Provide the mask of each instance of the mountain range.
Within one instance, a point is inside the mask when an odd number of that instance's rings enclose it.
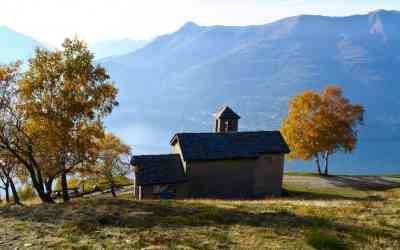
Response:
[[[130,141],[134,142],[140,152],[168,151],[168,139],[174,132],[191,131],[212,131],[212,114],[221,105],[230,105],[243,117],[240,124],[241,130],[278,129],[281,125],[281,120],[287,114],[289,98],[307,89],[322,90],[326,85],[334,84],[342,87],[346,96],[356,103],[362,104],[366,107],[365,124],[360,132],[360,143],[355,154],[338,156],[333,163],[339,172],[348,173],[350,166],[356,169],[355,165],[367,173],[379,172],[381,168],[394,172],[399,171],[400,161],[395,150],[400,147],[400,77],[398,73],[400,66],[400,12],[380,10],[363,15],[336,17],[305,15],[286,18],[270,24],[240,27],[218,26],[202,26],[189,22],[176,32],[159,37],[141,49],[131,53],[101,60],[120,87],[120,106],[110,119],[108,124]]]
[[[222,105],[229,105],[242,117],[239,130],[271,130],[280,128],[282,119],[287,114],[289,99],[307,89],[320,90],[331,84],[342,86],[344,93],[351,101],[365,105],[365,124],[360,131],[360,140],[356,151],[350,155],[337,155],[332,162],[333,172],[353,174],[393,173],[400,172],[400,160],[397,156],[397,150],[400,146],[400,76],[397,71],[400,67],[400,12],[380,10],[363,15],[336,17],[305,15],[286,18],[269,24],[237,27],[227,26],[202,26],[190,21],[175,32],[158,37],[147,43],[133,47],[134,41],[126,41],[126,48],[117,41],[91,47],[97,54],[98,62],[105,66],[119,88],[119,106],[107,120],[106,124],[110,130],[116,133],[132,146],[135,153],[164,153],[169,151],[169,140],[175,132],[211,131],[213,125],[212,114]],[[309,170],[312,163],[296,161],[288,164],[288,170]],[[0,50],[16,57],[23,51],[29,51],[29,46],[20,50],[8,50],[7,44],[0,44]],[[2,53],[0,60],[5,60]],[[3,33],[0,28],[0,39]]]
[[[32,56],[34,52],[34,48],[39,47],[46,47],[45,45],[34,39],[21,33],[15,31],[6,26],[0,26],[0,63],[7,63],[19,60],[25,61]]]
[[[148,41],[144,40],[122,39],[118,40],[108,40],[95,43],[90,46],[89,45],[90,50],[94,53],[96,58],[99,59],[107,57],[125,54],[130,53],[145,46]]]
[[[18,32],[6,26],[0,26],[0,63],[7,63],[19,60],[25,61],[34,55],[34,48],[39,47],[50,49],[55,49],[50,45],[38,41],[31,37]],[[149,42],[145,40],[121,39],[119,40],[107,40],[98,42],[90,45],[89,48],[95,55],[96,59],[126,54],[134,51],[145,46]]]

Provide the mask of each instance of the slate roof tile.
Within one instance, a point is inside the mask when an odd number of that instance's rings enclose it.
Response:
[[[134,156],[131,161],[132,165],[138,166],[138,170],[136,173],[136,181],[137,185],[143,185],[166,184],[171,184],[183,182],[187,181],[181,161],[180,156],[176,154],[169,154],[165,155],[148,155]]]
[[[171,141],[171,145],[175,145],[175,143],[179,143],[182,151],[183,157],[185,161],[202,160],[220,160],[227,159],[250,158],[255,158],[264,153],[289,153],[290,150],[284,139],[279,131],[257,131],[255,132],[245,132],[223,133],[180,133],[175,135]]]

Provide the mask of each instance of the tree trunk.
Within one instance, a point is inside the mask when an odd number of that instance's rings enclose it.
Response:
[[[329,164],[328,166],[329,162],[329,152],[327,152],[324,158],[325,158],[325,166],[324,175],[327,176],[329,175],[329,169],[328,171]]]
[[[63,201],[65,202],[69,202],[70,199],[68,191],[68,188],[67,175],[66,175],[64,167],[63,167],[61,175],[61,179],[62,191]]]
[[[8,178],[10,184],[11,190],[13,195],[14,203],[18,205],[22,205],[21,201],[20,200],[19,196],[13,181],[11,178]]]
[[[5,194],[5,200],[8,204],[10,202],[9,191],[9,182],[5,174],[4,169],[0,169],[0,171],[3,171],[0,174],[0,180],[2,184],[3,182],[3,186],[0,188],[4,190]]]
[[[50,195],[46,191],[45,193],[44,185],[42,179],[41,174],[39,171],[35,171],[32,166],[28,169],[28,170],[30,174],[30,179],[31,177],[32,184],[36,191],[38,195],[42,202],[49,203],[54,203],[54,202]]]
[[[36,164],[35,166],[37,166],[36,162],[35,162],[31,153],[29,156],[29,160],[27,161],[22,157],[15,151],[10,148],[8,148],[11,153],[25,166],[29,173],[32,184],[42,202],[49,203],[54,203],[54,202],[50,195],[45,192],[40,170],[37,168],[35,169],[34,164]]]
[[[320,164],[320,159],[318,153],[315,157],[317,169],[319,175],[322,175]]]
[[[41,175],[40,173],[37,175],[34,169],[31,167],[32,168],[28,168],[28,170],[30,173],[30,175],[33,187],[34,187],[38,194],[38,195],[42,202],[49,203],[54,203],[53,199],[51,198],[50,194],[49,194],[45,192],[43,182],[41,182],[42,178],[38,178],[38,175],[42,176]]]
[[[45,185],[47,194],[51,196],[52,194],[52,188],[54,180],[54,177],[53,177],[49,178],[49,179],[45,181]]]
[[[111,192],[114,198],[115,197],[116,199],[117,196],[115,190],[115,184],[113,180],[111,180],[110,184]]]
[[[111,192],[114,198],[115,197],[116,198],[117,197],[114,187],[112,186],[111,188]]]
[[[5,198],[7,203],[10,203],[9,187],[9,183],[7,182],[4,187],[6,188],[4,188],[5,192]]]
[[[32,182],[33,186],[38,194],[38,195],[42,202],[49,203],[54,203],[54,201],[51,197],[51,195],[44,191],[44,189],[43,185],[38,184],[35,180],[35,183],[32,179]]]

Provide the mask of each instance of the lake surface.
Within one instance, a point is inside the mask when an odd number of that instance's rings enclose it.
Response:
[[[392,140],[388,139],[376,140],[360,139],[356,149],[352,154],[347,154],[339,153],[333,156],[330,165],[331,173],[338,174],[363,175],[386,174],[400,174],[400,155],[398,151],[400,148],[400,140]],[[288,163],[286,166],[287,170],[292,171],[315,171],[315,162],[294,161]]]
[[[330,162],[330,170],[332,174],[366,175],[381,174],[400,174],[400,139],[384,139],[380,140],[374,139],[360,139],[356,149],[352,154],[345,154],[339,153],[333,156]],[[148,126],[143,124],[136,124],[128,128],[110,129],[122,138],[133,147],[133,152],[135,155],[146,154],[156,154],[171,153],[170,149],[169,142],[176,131],[163,131],[155,127]],[[314,161],[302,161],[297,160],[293,161],[286,161],[285,167],[287,171],[315,171],[315,165]]]

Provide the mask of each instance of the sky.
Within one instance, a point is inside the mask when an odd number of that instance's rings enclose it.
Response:
[[[90,43],[105,40],[126,38],[139,39],[149,39],[159,35],[175,31],[185,23],[189,21],[193,21],[201,25],[244,25],[265,24],[285,17],[303,14],[314,14],[334,16],[343,16],[355,14],[364,14],[370,11],[380,9],[400,10],[400,0],[395,0],[1,0],[0,25],[5,25],[17,31],[28,35],[40,41],[45,42],[53,46],[58,46],[65,37],[72,37],[77,35]]]

